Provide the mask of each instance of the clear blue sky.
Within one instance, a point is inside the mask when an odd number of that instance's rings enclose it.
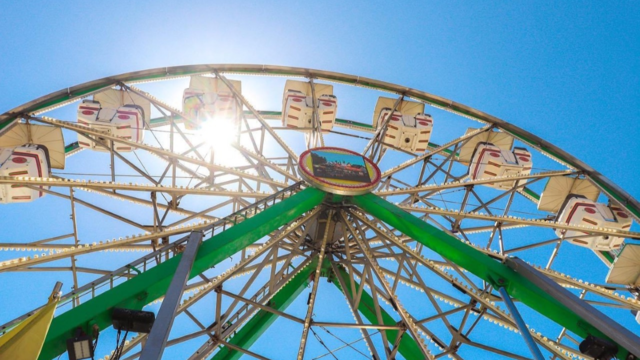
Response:
[[[404,3],[376,1],[268,2],[224,1],[156,2],[112,1],[105,5],[93,2],[39,1],[20,2],[0,0],[1,29],[0,38],[0,113],[33,99],[66,87],[115,74],[156,67],[203,63],[252,63],[298,66],[355,74],[400,84],[449,98],[496,116],[538,135],[574,155],[605,175],[636,198],[640,198],[640,162],[636,159],[640,152],[640,7],[637,2],[538,1],[498,2],[453,1],[446,4],[418,1]]]

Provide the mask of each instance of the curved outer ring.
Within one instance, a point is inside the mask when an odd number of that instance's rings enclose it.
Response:
[[[159,68],[126,73],[88,82],[51,93],[10,110],[0,115],[0,133],[15,121],[22,116],[62,105],[66,102],[87,96],[94,92],[113,86],[120,82],[135,83],[216,72],[249,75],[289,76],[311,78],[370,88],[403,95],[472,119],[491,124],[557,160],[585,173],[603,191],[629,210],[640,223],[640,203],[621,188],[590,166],[561,149],[538,137],[503,120],[470,107],[436,95],[414,89],[363,77],[327,71],[293,67],[270,65],[223,64],[200,64]]]
[[[374,189],[381,179],[381,172],[375,163],[374,163],[369,159],[356,152],[346,149],[334,147],[321,147],[305,150],[299,157],[299,168],[303,177],[314,185],[322,190],[332,193],[342,195],[359,195],[367,193]],[[303,164],[309,154],[315,150],[336,150],[348,153],[362,157],[367,164],[372,167],[376,174],[374,179],[370,182],[362,185],[352,186],[335,184],[325,180],[312,174]]]

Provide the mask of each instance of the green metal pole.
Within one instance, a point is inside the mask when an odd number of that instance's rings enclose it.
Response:
[[[284,311],[310,283],[310,277],[317,265],[317,256],[287,283],[283,288],[279,290],[269,302],[269,306],[274,309],[280,311]],[[244,349],[249,349],[255,342],[269,327],[277,319],[278,315],[265,310],[259,310],[228,342]],[[236,360],[245,354],[225,346],[221,350],[214,355],[211,360]]]
[[[101,330],[111,325],[111,312],[114,307],[121,307],[131,309],[141,309],[147,304],[165,294],[182,255],[178,255],[137,276],[54,318],[46,338],[39,359],[52,359],[66,351],[66,340],[74,335],[75,329],[80,327],[88,334],[95,323]],[[285,200],[203,242],[200,247],[189,276],[192,278],[216,265],[225,259],[291,221],[320,204],[324,197],[325,193],[314,188],[308,188]]]
[[[606,336],[592,325],[577,315],[530,281],[504,264],[499,262],[455,237],[432,226],[372,193],[359,196],[353,197],[352,202],[368,213],[392,226],[407,236],[421,243],[442,256],[491,284],[496,289],[504,287],[510,295],[550,319],[583,338],[590,334],[594,336],[614,341]],[[628,354],[628,350],[619,345],[618,357],[623,358]]]
[[[405,333],[400,340],[399,349],[400,354],[406,359],[420,359],[424,357],[420,348],[416,343],[416,340],[412,338],[409,334]],[[363,290],[358,306],[358,310],[362,315],[368,319],[371,324],[377,324],[378,320],[376,314],[374,302],[372,297],[367,292]],[[397,325],[397,323],[384,309],[380,308],[383,324],[381,325]],[[350,283],[350,278],[346,270],[341,266],[337,266],[339,274],[335,274],[341,277],[346,285]],[[398,336],[398,330],[385,330],[387,338],[394,339]],[[354,298],[356,294],[354,294],[349,286],[347,286],[348,296],[350,298]],[[344,293],[345,289],[343,289],[338,281],[332,281],[334,285]],[[356,289],[360,288],[360,284],[356,283]]]

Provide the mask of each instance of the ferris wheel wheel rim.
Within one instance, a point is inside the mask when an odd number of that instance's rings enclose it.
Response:
[[[427,92],[365,77],[330,71],[288,66],[256,64],[195,64],[148,69],[129,72],[90,81],[48,94],[18,106],[0,115],[0,135],[22,116],[46,111],[75,101],[121,83],[137,83],[166,80],[202,74],[210,74],[215,72],[231,74],[312,78],[326,81],[346,84],[358,87],[372,88],[379,91],[399,94],[477,121],[489,124],[510,134],[555,160],[572,167],[591,178],[597,187],[628,210],[636,220],[640,223],[640,202],[608,178],[571,154],[541,138],[511,123],[471,107]]]

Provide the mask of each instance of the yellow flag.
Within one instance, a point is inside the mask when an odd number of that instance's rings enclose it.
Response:
[[[0,359],[23,360],[36,360],[38,357],[50,326],[58,300],[57,296],[53,296],[49,298],[49,303],[0,338]]]

